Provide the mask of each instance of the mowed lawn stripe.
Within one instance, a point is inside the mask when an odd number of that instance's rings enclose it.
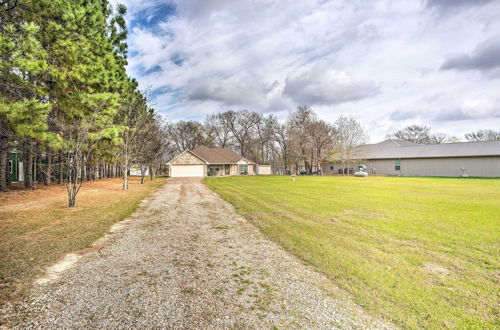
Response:
[[[258,196],[250,191],[246,191],[239,188],[226,188],[225,189],[232,192],[233,196],[240,195],[245,195],[244,199],[250,200],[257,205],[267,205],[269,209],[273,209],[277,212],[287,211],[287,213],[301,216],[307,219],[324,220],[329,215],[323,216],[318,216],[318,214],[325,214],[325,208],[336,207],[332,204],[332,200],[321,193],[316,192],[312,193],[306,192],[315,202],[293,203],[294,199],[300,198],[300,193],[291,193],[282,188],[259,192]],[[362,225],[365,229],[388,230],[393,234],[399,236],[401,239],[410,240],[414,238],[413,234],[408,235],[409,228],[412,228],[411,232],[421,227],[426,218],[420,219],[418,223],[410,222],[406,222],[396,217],[391,217],[390,211],[374,213],[364,205],[353,205],[353,211],[357,206],[359,211],[341,214],[341,217],[346,218],[355,216],[370,217],[392,221],[391,227],[385,229],[380,227],[378,221],[370,222],[357,223],[356,226]],[[428,239],[421,238],[439,250],[443,243],[450,246],[457,245],[453,242],[459,239],[458,246],[462,245],[464,237],[456,236],[451,230],[457,224],[451,224],[444,222],[435,224],[433,219],[432,224],[439,227],[444,230],[437,231],[433,228],[429,227],[429,234],[434,236]],[[485,233],[479,216],[476,221],[480,223],[473,227],[463,234],[478,237]],[[279,203],[266,203],[265,201],[270,201],[275,194],[282,196],[285,192],[288,196],[280,199]],[[439,208],[443,207],[441,200],[436,200],[429,203],[426,208]],[[455,211],[466,212],[471,211],[459,203],[458,205],[450,205]],[[489,244],[483,244],[484,252],[494,253],[493,245]],[[409,215],[425,211],[424,206],[420,209],[414,210],[412,209],[406,210]],[[457,252],[470,254],[473,250],[463,250]],[[339,217],[334,211],[330,216]],[[453,221],[463,221],[458,218],[452,218]],[[398,213],[404,208],[399,205]],[[476,260],[477,256],[475,253],[472,257]],[[337,210],[342,210],[342,207],[338,207]],[[417,202],[414,198],[412,203]],[[486,255],[481,255],[484,257],[490,257]],[[377,203],[379,206],[382,201]],[[275,208],[279,205],[279,209]],[[491,225],[487,223],[487,227]],[[497,238],[492,236],[494,240]]]
[[[373,177],[361,179],[349,177],[300,177],[294,182],[288,177],[237,177],[207,179],[207,184],[229,201],[268,235],[289,250],[334,278],[337,283],[354,294],[360,304],[406,327],[463,327],[474,326],[493,327],[497,325],[498,288],[500,217],[500,180],[489,180],[434,178],[399,178]]]

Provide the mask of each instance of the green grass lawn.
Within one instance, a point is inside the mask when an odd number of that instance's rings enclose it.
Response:
[[[338,285],[352,293],[358,303],[376,315],[381,315],[398,325],[411,328],[437,328],[448,327],[471,328],[499,328],[500,230],[500,179],[413,178],[389,177],[298,177],[294,183],[289,176],[206,178],[208,186],[234,205],[238,211],[252,221],[267,235],[293,253],[325,273]]]

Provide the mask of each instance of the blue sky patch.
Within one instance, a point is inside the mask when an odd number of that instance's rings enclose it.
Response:
[[[133,19],[129,23],[129,28],[132,29],[135,27],[140,26],[150,28],[155,26],[159,24],[160,22],[168,20],[168,18],[175,15],[177,7],[174,3],[166,2],[168,3],[162,3],[156,6],[151,7],[147,7],[139,12],[135,13]]]

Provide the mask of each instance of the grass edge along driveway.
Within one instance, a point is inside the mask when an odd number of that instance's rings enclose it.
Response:
[[[412,178],[390,177],[298,177],[296,182],[285,176],[257,177],[207,178],[205,182],[271,238],[293,253],[327,274],[336,284],[352,293],[359,304],[369,311],[382,316],[403,327],[412,328],[441,328],[445,327],[474,328],[493,328],[498,326],[499,291],[498,287],[500,220],[500,179]]]
[[[82,187],[81,191],[77,197],[77,203],[75,208],[71,209],[67,207],[67,196],[63,186],[51,186],[47,193],[36,191],[27,193],[23,200],[25,206],[12,208],[6,207],[0,209],[0,306],[10,300],[16,299],[29,291],[35,278],[43,273],[44,267],[52,264],[67,253],[81,250],[86,248],[109,231],[111,225],[124,219],[134,212],[142,200],[161,187],[167,180],[163,177],[158,177],[152,182],[147,180],[145,184],[140,184],[139,178],[131,177],[129,190],[123,192],[120,179],[109,179],[86,183]],[[45,198],[48,194],[52,198]]]

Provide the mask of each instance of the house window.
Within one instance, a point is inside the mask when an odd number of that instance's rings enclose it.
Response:
[[[8,167],[9,174],[13,174],[13,160],[9,160]]]
[[[334,170],[334,166],[332,164],[330,167],[330,170],[334,171],[332,170]]]
[[[248,173],[248,164],[239,164],[239,173]]]
[[[396,161],[395,164],[395,169],[396,171],[400,171],[401,170],[400,161]]]

